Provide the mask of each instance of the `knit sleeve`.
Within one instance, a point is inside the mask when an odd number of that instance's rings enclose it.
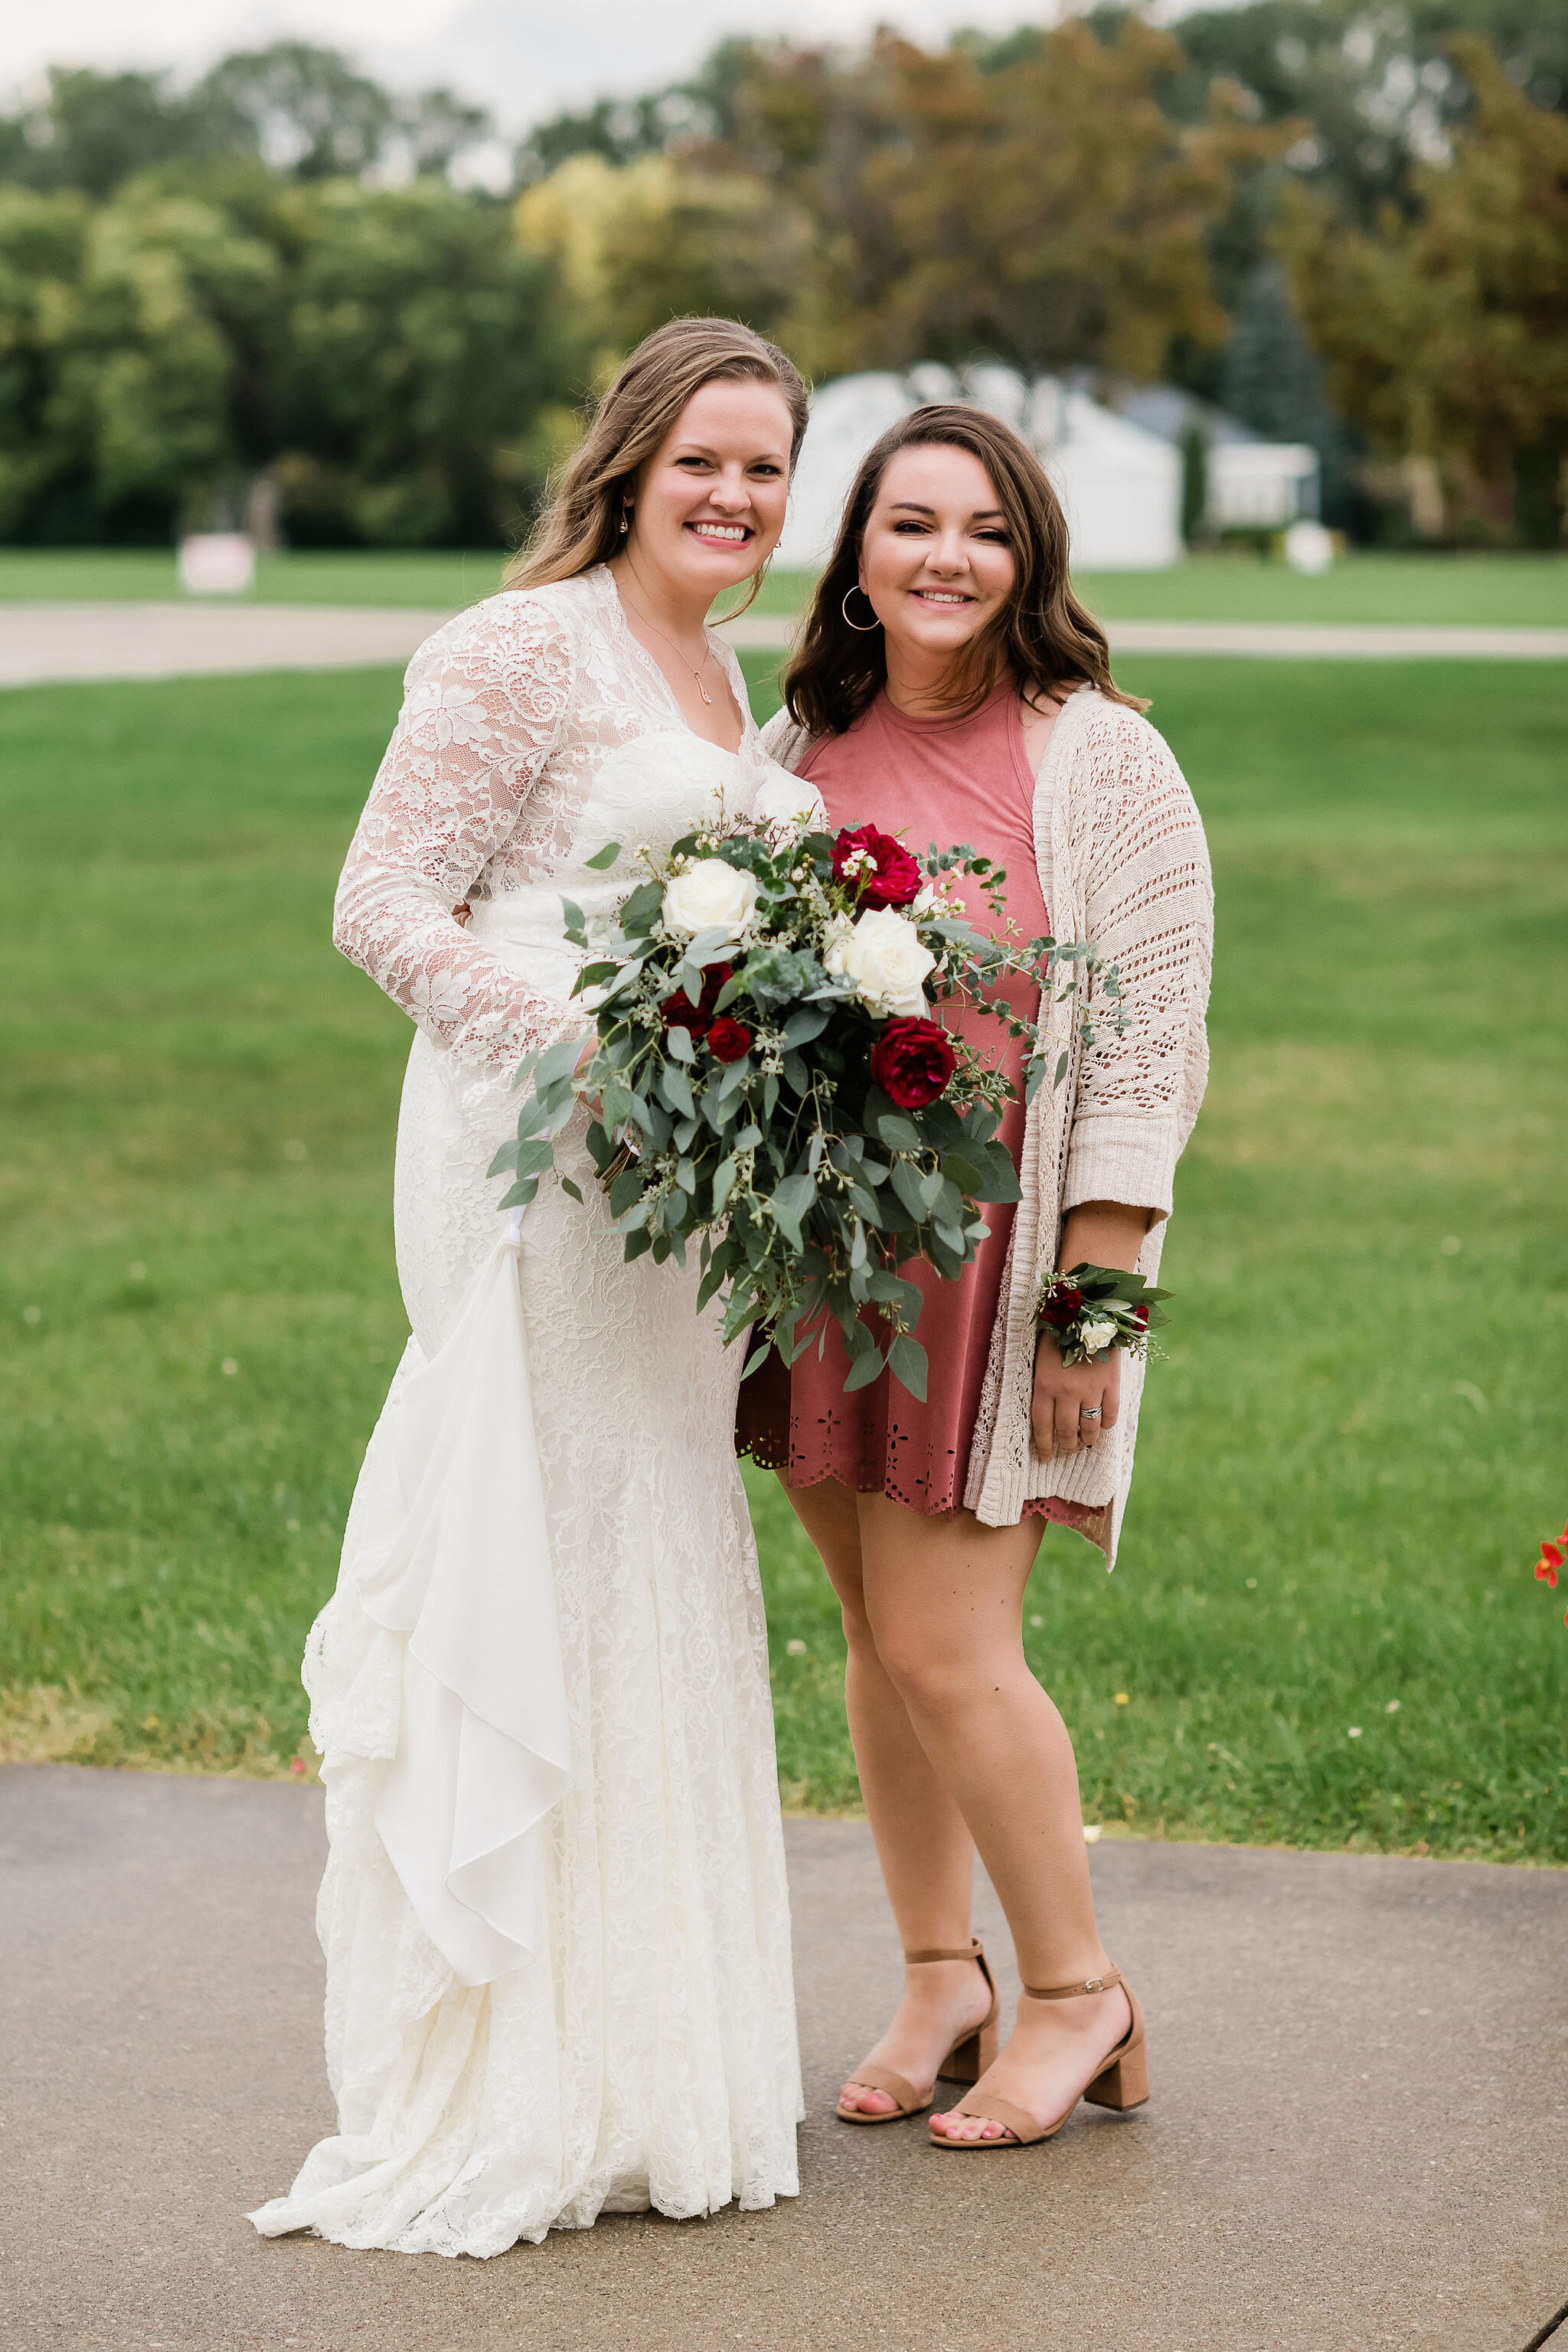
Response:
[[[528,598],[494,598],[431,639],[410,665],[402,710],[349,852],[335,901],[333,941],[462,1065],[475,1071],[509,1072],[530,1048],[549,1041],[563,1026],[563,1007],[531,990],[495,955],[470,937],[453,913],[485,865],[543,799],[540,781],[563,728],[573,680],[570,649],[562,622]]]
[[[793,772],[797,770],[799,761],[810,744],[810,739],[805,730],[792,719],[787,709],[782,708],[761,728],[759,739],[763,749],[773,761]]]
[[[1120,706],[1105,705],[1090,721],[1086,746],[1094,815],[1085,904],[1085,936],[1120,977],[1124,1028],[1118,1035],[1103,990],[1091,989],[1088,1006],[1098,1030],[1081,1066],[1061,1203],[1062,1213],[1085,1202],[1105,1200],[1169,1214],[1176,1161],[1195,1118],[1206,1075],[1205,1014],[1212,953],[1213,895],[1206,845],[1197,807],[1169,746],[1147,722]]]

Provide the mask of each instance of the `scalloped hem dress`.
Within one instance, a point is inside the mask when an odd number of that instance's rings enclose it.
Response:
[[[920,1287],[924,1300],[915,1335],[928,1353],[928,1397],[923,1405],[886,1372],[863,1390],[844,1393],[848,1361],[838,1328],[829,1322],[820,1357],[815,1346],[788,1369],[774,1352],[741,1387],[736,1448],[798,1490],[831,1479],[856,1492],[882,1494],[925,1517],[962,1508],[1015,1216],[1012,1204],[986,1204],[988,1236],[960,1279],[945,1280],[923,1264],[899,1269]],[[928,845],[967,845],[1005,871],[1007,916],[1023,938],[1041,937],[1050,929],[1034,852],[1034,776],[1027,761],[1015,688],[1009,679],[965,722],[915,718],[897,710],[884,690],[848,730],[813,744],[796,772],[821,793],[830,829],[872,823],[923,858]],[[972,1006],[950,1003],[937,1016],[1021,1088],[1025,1049],[994,1017]],[[1103,1509],[1056,1496],[1026,1502],[1022,1516],[1047,1518],[1096,1539],[1107,1515]],[[983,887],[971,877],[956,877],[957,891],[976,928],[994,928]],[[1017,1167],[1022,1159],[1026,1106],[1016,1097],[998,1132]],[[1006,992],[1014,1013],[1034,1027],[1039,992],[1017,985]]]

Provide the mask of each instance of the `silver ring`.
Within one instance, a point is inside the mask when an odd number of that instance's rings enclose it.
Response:
[[[1098,1419],[1101,1417],[1102,1408],[1098,1406],[1091,1408],[1079,1408],[1079,1418],[1083,1419]]]

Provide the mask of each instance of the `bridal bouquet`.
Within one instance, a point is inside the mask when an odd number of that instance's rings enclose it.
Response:
[[[499,1152],[489,1172],[513,1176],[503,1208],[532,1200],[576,1100],[591,1107],[586,1140],[628,1259],[700,1256],[699,1309],[721,1293],[726,1344],[755,1324],[763,1342],[745,1368],[753,1370],[773,1343],[790,1363],[837,1321],[851,1360],[846,1389],[867,1386],[885,1367],[921,1400],[926,1395],[926,1355],[913,1337],[922,1295],[898,1269],[920,1259],[955,1279],[987,1233],[979,1205],[1019,1199],[1016,1172],[996,1136],[1010,1082],[931,1017],[930,1002],[962,992],[1021,1039],[1031,1035],[997,994],[1000,982],[1021,973],[1046,989],[1075,961],[1101,969],[1088,945],[1013,938],[999,892],[1005,876],[962,845],[918,858],[870,824],[837,834],[722,817],[663,854],[635,853],[641,877],[592,941],[578,907],[564,900],[568,938],[588,955],[574,990],[595,1013],[596,1038],[584,1059],[582,1037],[563,1039],[521,1064],[517,1083],[531,1082],[514,1141]],[[980,877],[1003,936],[976,931],[945,886],[955,872]],[[1029,1098],[1046,1076],[1037,1049],[1025,1069]],[[608,871],[623,854],[613,843],[588,863]],[[1102,989],[1115,1008],[1115,972],[1102,971]],[[861,1315],[875,1309],[883,1337]]]

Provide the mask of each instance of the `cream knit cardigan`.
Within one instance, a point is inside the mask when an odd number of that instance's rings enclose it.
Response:
[[[1053,934],[1059,941],[1089,941],[1121,975],[1124,1034],[1111,1028],[1103,996],[1081,973],[1068,1003],[1044,1002],[1037,1033],[1049,1076],[1064,1051],[1068,1062],[1060,1086],[1042,1085],[1026,1118],[1020,1171],[1021,1186],[973,1446],[964,1501],[984,1525],[1016,1524],[1028,1500],[1054,1496],[1100,1514],[1087,1529],[1112,1566],[1131,1479],[1144,1364],[1123,1359],[1121,1421],[1099,1446],[1059,1461],[1042,1460],[1033,1446],[1030,1413],[1036,1340],[1035,1302],[1042,1276],[1056,1265],[1063,1217],[1074,1206],[1097,1199],[1144,1207],[1154,1213],[1137,1267],[1150,1280],[1157,1277],[1176,1163],[1195,1119],[1208,1074],[1205,1022],[1212,954],[1213,894],[1203,826],[1190,791],[1164,740],[1142,716],[1085,687],[1067,699],[1052,730],[1036,782],[1033,819],[1037,873]],[[776,761],[795,770],[809,742],[784,710],[763,730],[763,745]],[[1078,1034],[1086,1013],[1099,1024],[1095,1044],[1086,1051]]]

